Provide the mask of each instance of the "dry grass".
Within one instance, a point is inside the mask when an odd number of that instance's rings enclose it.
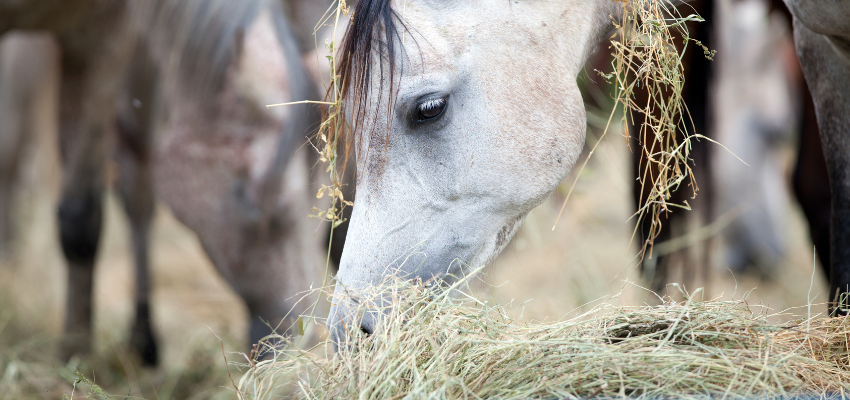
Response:
[[[186,365],[167,365],[159,369],[143,368],[132,351],[119,343],[108,343],[105,351],[81,357],[74,357],[66,363],[56,359],[56,336],[46,331],[37,319],[14,313],[5,296],[0,297],[0,329],[0,400],[57,399],[63,398],[78,399],[123,399],[127,398],[170,399],[228,399],[233,397],[233,389],[225,386],[228,381],[225,363],[221,357],[220,344],[208,338],[184,338],[184,344],[189,361]]]
[[[357,330],[335,355],[317,355],[313,352],[288,350],[277,353],[276,359],[252,366],[242,365],[246,373],[239,384],[241,399],[293,398],[302,399],[362,398],[367,399],[416,398],[451,399],[510,398],[790,398],[819,398],[842,397],[850,388],[848,339],[850,324],[847,319],[814,316],[776,324],[778,317],[787,321],[791,315],[769,313],[766,308],[748,305],[745,301],[696,301],[689,295],[684,303],[667,301],[656,307],[621,307],[606,299],[591,310],[556,323],[519,323],[507,307],[487,305],[458,292],[462,283],[451,290],[434,290],[425,285],[396,280],[374,290],[372,298],[362,298],[363,311],[385,304],[388,295],[394,307],[384,309],[388,319],[379,332],[366,338]]]
[[[92,354],[73,358],[67,363],[57,359],[57,347],[61,337],[64,307],[50,300],[64,294],[65,267],[58,244],[50,241],[54,236],[55,223],[43,216],[53,216],[54,197],[40,196],[31,201],[44,211],[26,211],[34,215],[21,218],[42,217],[24,225],[17,253],[10,260],[0,263],[0,400],[60,399],[66,396],[76,399],[232,399],[234,395],[221,354],[221,343],[216,334],[223,338],[227,349],[243,349],[244,338],[238,336],[246,319],[232,303],[236,295],[224,293],[212,266],[197,265],[196,257],[202,257],[202,250],[188,230],[179,226],[168,213],[158,212],[154,235],[158,251],[154,251],[157,291],[154,297],[156,332],[161,351],[162,367],[155,369],[143,367],[127,346],[132,306],[132,268],[123,220],[114,217],[121,209],[111,194],[105,202],[108,214],[94,297],[95,302],[94,347]],[[186,243],[195,244],[191,251],[184,250]],[[101,388],[101,395],[94,386]]]

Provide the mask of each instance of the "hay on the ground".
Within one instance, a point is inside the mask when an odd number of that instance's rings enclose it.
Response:
[[[778,315],[740,301],[669,301],[654,307],[618,307],[607,301],[576,317],[554,323],[528,323],[516,321],[506,307],[485,305],[466,296],[451,296],[445,291],[438,292],[421,285],[396,281],[375,291],[395,300],[381,331],[368,337],[353,331],[351,341],[336,354],[320,355],[305,351],[283,350],[272,360],[244,367],[246,373],[239,384],[243,400],[267,398],[285,386],[288,398],[311,399],[359,398],[364,399],[418,398],[448,399],[605,398],[818,398],[842,397],[850,391],[850,370],[848,366],[850,323],[844,318],[812,317],[776,324]],[[373,307],[381,302],[360,299],[364,307]]]

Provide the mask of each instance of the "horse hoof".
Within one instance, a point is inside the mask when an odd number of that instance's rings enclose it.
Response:
[[[149,326],[142,327],[137,325],[135,325],[132,331],[130,343],[132,350],[138,355],[141,362],[144,366],[154,367],[158,365],[158,351],[156,341],[152,332]]]

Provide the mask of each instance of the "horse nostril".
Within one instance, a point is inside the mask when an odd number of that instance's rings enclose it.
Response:
[[[362,333],[363,333],[367,336],[370,336],[373,332],[373,330],[368,326],[364,324],[365,325],[361,325],[360,329]]]

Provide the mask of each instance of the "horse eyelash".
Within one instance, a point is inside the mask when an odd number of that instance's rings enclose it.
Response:
[[[443,98],[439,98],[437,99],[431,99],[424,102],[419,106],[420,110],[435,110],[445,105],[445,99]]]

